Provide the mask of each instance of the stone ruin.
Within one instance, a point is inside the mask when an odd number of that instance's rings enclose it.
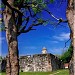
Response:
[[[64,65],[62,61],[57,57],[50,53],[47,53],[47,49],[44,47],[42,50],[42,54],[29,55],[25,56],[20,56],[19,61],[19,65],[21,73],[22,72],[39,72],[37,71],[43,72],[47,72],[54,71],[55,70],[64,68]]]
[[[59,58],[54,55],[50,53],[47,53],[47,49],[44,47],[42,50],[42,54],[36,54],[32,55],[20,56],[19,59],[19,71],[22,72],[39,72],[37,71],[42,72],[47,72],[54,71],[55,70],[64,68],[64,64]],[[6,69],[6,58],[4,58],[0,63],[1,69],[0,67],[0,71],[5,71]]]

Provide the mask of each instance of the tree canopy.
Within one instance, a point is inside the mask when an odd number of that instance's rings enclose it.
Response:
[[[62,54],[63,55],[59,58],[65,63],[69,63],[71,59],[73,52],[73,47],[71,45],[66,52]]]
[[[17,35],[20,35],[22,33],[26,33],[32,30],[37,30],[33,27],[40,25],[44,24],[43,25],[49,24],[47,23],[53,24],[53,22],[51,22],[49,18],[43,18],[45,17],[39,15],[42,15],[42,12],[46,12],[47,13],[56,20],[59,22],[57,22],[58,24],[62,22],[68,22],[61,19],[63,18],[59,18],[59,19],[54,16],[50,11],[51,10],[47,9],[49,4],[50,4],[54,2],[54,0],[15,0],[14,2],[14,6],[11,5],[10,7],[10,4],[6,1],[8,0],[4,1],[6,0],[2,0],[3,4],[6,5],[11,9],[12,9],[13,13],[15,13],[15,15],[12,14],[15,20],[17,29]],[[7,27],[2,26],[2,30],[3,30]],[[5,11],[2,12],[5,13]]]

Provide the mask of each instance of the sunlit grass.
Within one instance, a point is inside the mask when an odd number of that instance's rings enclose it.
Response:
[[[63,70],[59,70],[57,74],[53,74],[56,75],[69,75],[69,70],[67,69]]]
[[[58,75],[69,75],[69,73],[68,69],[62,69],[64,70],[59,70],[51,72],[20,72],[20,75],[51,75],[49,74]],[[0,75],[7,75],[4,73],[0,73]]]

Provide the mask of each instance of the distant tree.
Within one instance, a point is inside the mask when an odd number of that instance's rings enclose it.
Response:
[[[64,53],[61,55],[60,59],[65,63],[69,63],[72,57],[73,51],[73,47],[71,45],[68,50]]]

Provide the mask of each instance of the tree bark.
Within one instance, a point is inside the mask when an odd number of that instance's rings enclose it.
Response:
[[[15,20],[15,18],[14,14],[15,14],[10,8],[6,6],[6,7],[3,14],[4,21],[6,30],[6,36],[8,47],[8,51],[7,62],[6,71],[6,75],[19,75],[19,66],[18,53],[18,48],[17,35],[17,30]],[[14,0],[8,0],[8,2],[12,7],[13,5]]]
[[[68,0],[68,4],[66,12],[66,17],[67,15],[68,22],[71,32],[70,33],[71,41],[73,48],[73,53],[72,58],[70,62],[70,67],[69,65],[70,69],[69,67],[70,71],[70,75],[75,75],[75,21],[74,23],[75,17],[75,11],[74,7],[75,1],[73,0]]]

